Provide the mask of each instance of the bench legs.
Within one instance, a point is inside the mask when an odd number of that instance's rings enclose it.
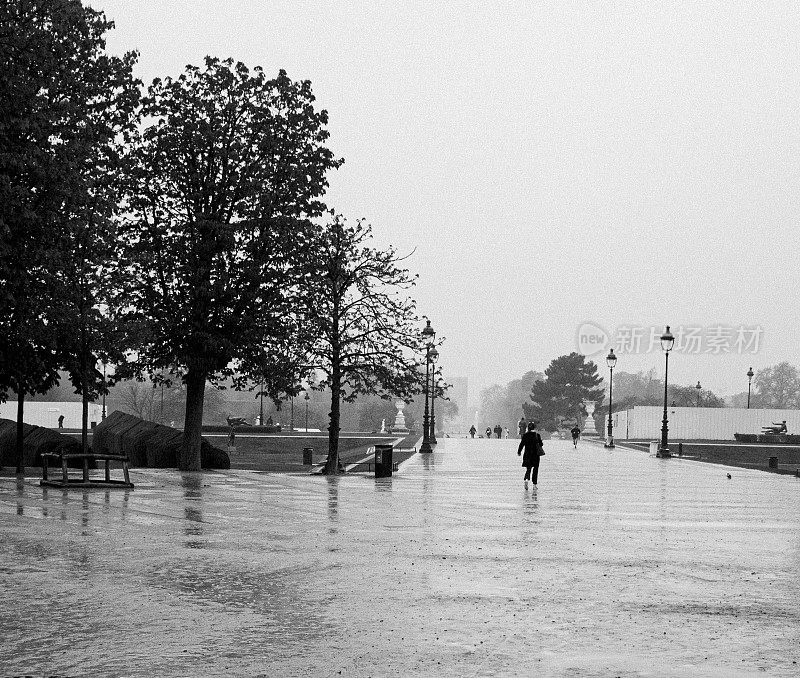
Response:
[[[48,456],[42,455],[42,479],[41,484],[59,487],[117,487],[124,486],[132,488],[129,471],[129,460],[121,455],[103,458],[106,455],[80,454],[71,454],[67,455],[54,453],[47,453]],[[59,458],[61,462],[63,480],[49,480],[49,458]],[[104,480],[90,478],[89,471],[89,462],[94,459],[98,462],[102,459],[105,463],[104,470]],[[82,480],[75,478],[70,481],[68,466],[69,459],[82,459]],[[111,480],[111,463],[114,459],[121,462],[125,481]]]

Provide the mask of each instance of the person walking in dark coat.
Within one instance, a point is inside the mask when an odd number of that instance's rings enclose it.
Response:
[[[469,430],[469,433],[472,438],[474,438],[476,432],[477,432],[475,427],[473,424]]]
[[[536,430],[536,424],[533,422],[529,422],[527,431],[522,438],[518,448],[518,455],[522,455],[522,465],[526,470],[524,478],[524,483],[526,490],[528,487],[528,480],[531,480],[534,488],[537,486],[540,457],[543,453],[542,446],[542,438]],[[524,448],[524,456],[522,453]]]
[[[495,435],[498,439],[502,438],[502,427],[498,424],[494,427],[494,431]]]
[[[520,438],[525,434],[527,427],[526,421],[524,416],[522,416],[519,421],[518,424],[518,434]]]

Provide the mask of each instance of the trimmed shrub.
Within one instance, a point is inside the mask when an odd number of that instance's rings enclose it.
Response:
[[[43,427],[23,424],[23,462],[26,467],[42,466],[41,453],[63,451],[69,453],[75,453],[80,452],[80,445],[79,441],[70,436],[60,434],[54,430]],[[0,419],[0,466],[16,466],[16,422],[8,419]],[[72,466],[82,466],[81,462],[72,462]]]
[[[126,454],[129,458],[131,466],[155,468],[176,468],[182,440],[182,432],[167,426],[144,420],[134,416],[115,411],[96,427],[93,438],[93,448],[96,453]],[[227,453],[201,439],[201,467],[211,469],[230,469],[230,460]]]

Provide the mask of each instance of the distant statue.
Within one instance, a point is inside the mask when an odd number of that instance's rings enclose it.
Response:
[[[386,433],[385,422],[386,421],[384,417],[382,420],[380,431],[382,433]]]
[[[594,402],[585,402],[583,404],[586,410],[587,416],[584,422],[583,435],[586,436],[594,436],[598,435],[595,425],[593,414],[596,406]]]
[[[762,427],[762,433],[769,435],[778,435],[782,434],[787,433],[788,430],[786,424],[786,420],[784,420],[780,423],[773,422],[771,426],[766,426]]]

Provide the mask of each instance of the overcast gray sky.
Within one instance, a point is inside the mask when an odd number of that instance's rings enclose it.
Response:
[[[747,390],[746,371],[783,360],[799,363],[795,297],[799,280],[798,190],[800,147],[800,9],[792,2],[482,2],[321,2],[246,0],[96,0],[90,3],[117,22],[107,46],[114,52],[135,48],[142,52],[137,75],[147,82],[157,76],[174,75],[209,54],[263,66],[268,75],[283,67],[293,79],[311,79],[319,105],[330,112],[331,148],[347,162],[331,178],[328,204],[351,218],[364,216],[374,225],[379,243],[416,251],[410,266],[422,276],[415,295],[421,311],[448,340],[440,355],[448,375],[469,377],[471,390],[510,380],[530,369],[543,370],[552,358],[577,349],[577,329],[586,321],[600,325],[614,342],[622,338],[618,370],[663,370],[663,355],[647,351],[651,330],[668,324],[704,338],[670,359],[670,382],[701,384],[723,394]],[[639,349],[628,339],[639,326],[645,336]]]

